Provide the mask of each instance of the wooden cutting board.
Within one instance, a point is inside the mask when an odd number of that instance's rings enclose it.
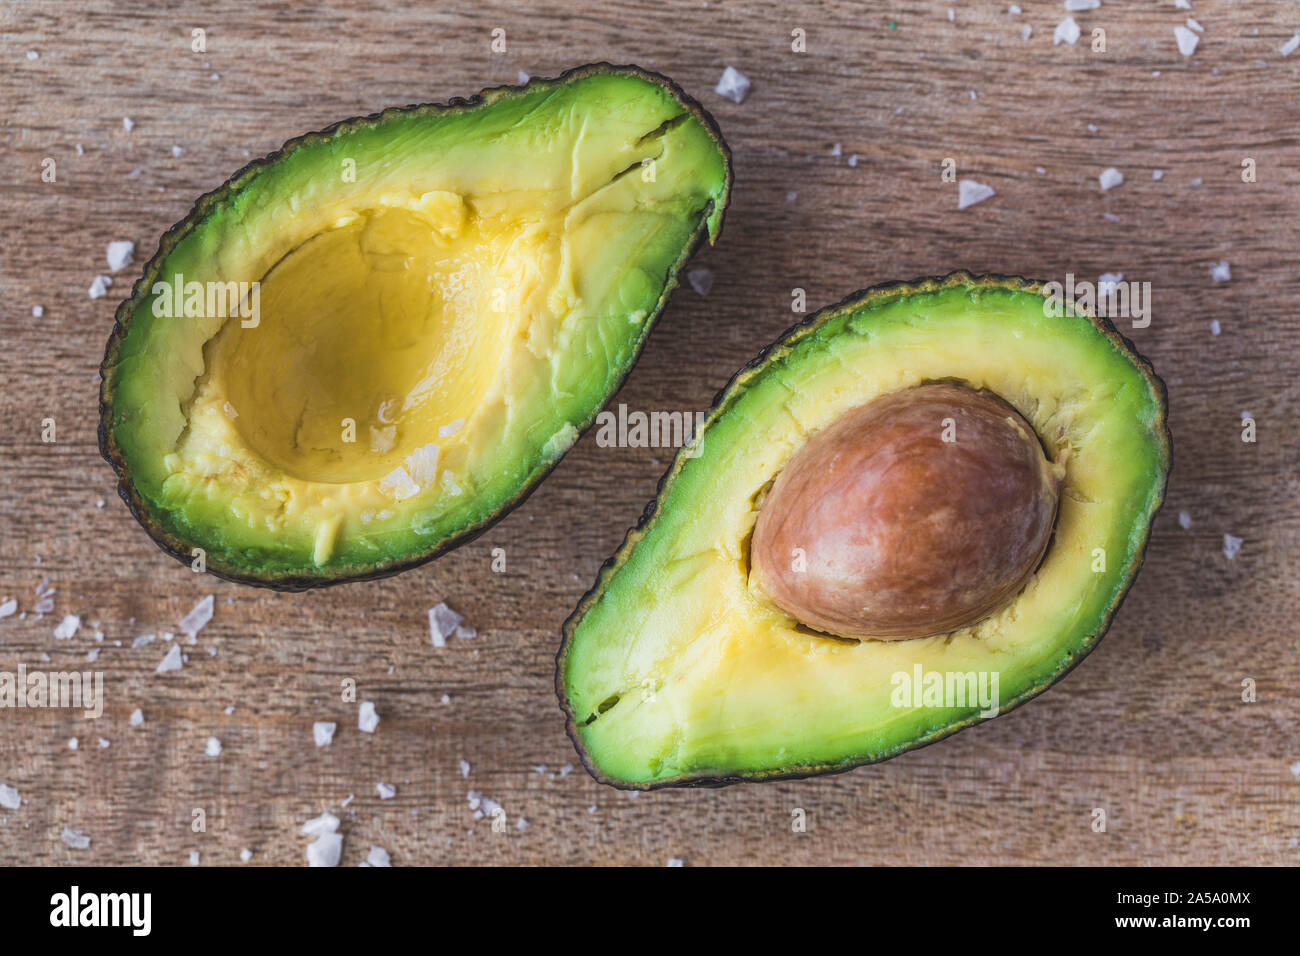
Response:
[[[11,2],[0,13],[0,598],[15,596],[26,616],[0,621],[0,669],[92,667],[105,672],[106,711],[96,722],[56,710],[0,711],[0,782],[19,789],[22,807],[0,812],[0,863],[70,863],[234,864],[245,847],[256,864],[303,864],[302,822],[328,809],[342,817],[347,866],[383,845],[396,863],[1044,863],[1293,863],[1300,858],[1300,700],[1296,358],[1300,355],[1300,151],[1296,137],[1300,58],[1278,50],[1300,26],[1294,3],[1195,1],[1203,34],[1193,56],[1180,55],[1173,30],[1189,16],[1169,3],[1111,3],[1076,16],[1083,38],[1054,46],[1060,2],[962,3],[851,3],[491,3],[401,11],[370,3],[258,4],[241,10],[94,1],[75,6]],[[666,72],[713,111],[735,155],[736,189],[720,243],[694,260],[715,275],[708,295],[678,290],[618,400],[635,410],[702,410],[738,366],[792,323],[791,289],[805,289],[810,311],[868,284],[964,268],[1061,280],[1113,272],[1152,284],[1151,325],[1126,331],[1168,382],[1176,464],[1144,569],[1105,642],[1061,684],[1015,713],[884,765],[818,780],[632,796],[597,785],[579,768],[552,691],[559,625],[650,498],[668,459],[660,449],[599,448],[589,433],[531,499],[482,538],[433,564],[392,579],[291,596],[200,577],[158,551],[125,510],[96,447],[97,370],[114,309],[140,268],[118,272],[107,298],[87,297],[110,240],[133,239],[142,262],[199,195],[290,136],[389,105],[439,100],[601,59]],[[129,648],[137,635],[168,629],[209,592],[217,611],[180,672],[156,675],[165,645]],[[468,617],[480,637],[431,648],[425,611],[441,599]],[[944,158],[997,195],[959,213],[956,184],[942,180]],[[378,731],[363,735],[339,687],[348,678],[379,708]],[[505,833],[472,818],[469,790],[501,803],[510,819]],[[754,83],[742,105],[713,92],[728,63]],[[48,577],[56,609],[37,621],[34,590]],[[82,630],[60,642],[51,633],[64,614],[80,614]],[[330,747],[313,746],[313,721],[339,723]],[[63,845],[65,826],[90,836],[88,850]],[[1241,441],[1242,412],[1257,420],[1258,442]],[[1097,177],[1110,166],[1126,181],[1104,192]],[[507,573],[491,572],[491,549],[506,549]],[[1210,264],[1227,260],[1232,280],[1212,282]],[[1244,539],[1234,560],[1222,553],[1225,533]],[[791,832],[793,810],[806,811],[808,832]],[[45,418],[56,420],[56,443],[40,440]],[[42,182],[44,159],[56,161],[57,183]],[[206,52],[192,52],[192,29],[205,30]],[[1106,810],[1106,833],[1093,831],[1094,808]],[[495,28],[505,30],[506,52],[490,49]],[[1242,702],[1243,680],[1255,682],[1257,701]]]

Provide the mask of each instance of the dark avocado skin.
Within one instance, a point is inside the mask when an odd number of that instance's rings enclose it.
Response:
[[[586,592],[563,624],[556,668],[556,693],[566,721],[566,731],[588,773],[597,781],[622,790],[654,790],[672,788],[717,788],[737,783],[798,779],[841,773],[883,761],[939,741],[984,719],[976,716],[915,739],[875,758],[853,759],[831,764],[799,766],[773,772],[745,774],[690,774],[635,787],[607,777],[596,768],[583,747],[565,687],[566,658],[575,627],[590,606],[599,598],[609,577],[620,567],[643,532],[654,520],[667,483],[686,461],[682,448],[677,453],[636,525],[628,531],[619,549],[601,565],[593,586]],[[938,291],[951,287],[992,288],[1043,294],[1044,282],[1013,276],[956,271],[941,277],[924,277],[908,281],[891,281],[860,290],[796,323],[732,376],[707,411],[705,428],[724,410],[738,380],[747,372],[764,367],[773,351],[834,315],[878,298]],[[1164,501],[1172,459],[1172,447],[1168,424],[1168,393],[1164,383],[1150,363],[1110,321],[1089,311],[1087,315],[1097,329],[1128,353],[1159,399],[1160,418],[1155,426],[1161,437],[1162,477],[1157,500],[1142,547],[1125,568],[1126,585],[1111,604],[1096,631],[1085,640],[1077,654],[1053,674],[1001,706],[997,717],[1012,711],[1058,682],[1087,656],[1106,633],[1142,565],[1149,540],[1149,528]]]
[[[713,116],[669,77],[632,65],[616,66],[604,61],[575,67],[554,78],[531,79],[527,84],[487,88],[470,98],[453,98],[445,104],[412,104],[345,120],[292,139],[275,151],[244,166],[219,187],[199,198],[185,217],[162,234],[157,251],[146,264],[129,297],[119,304],[101,367],[98,438],[101,455],[112,467],[118,479],[118,493],[132,514],[162,550],[188,566],[194,558],[184,544],[150,517],[135,489],[111,431],[112,375],[131,315],[139,299],[149,291],[165,257],[182,237],[203,221],[209,211],[218,206],[252,174],[276,162],[303,145],[398,114],[414,112],[440,113],[472,110],[489,104],[509,93],[536,86],[557,86],[595,74],[627,74],[639,76],[668,90],[680,104],[700,121],[723,155],[726,172],[719,233],[729,204],[733,175],[731,153]],[[329,585],[384,578],[422,565],[478,537],[524,502],[564,455],[530,475],[513,499],[479,523],[449,538],[428,552],[406,560],[379,563],[359,573],[307,575],[266,573],[208,562],[207,573],[233,582],[291,592]],[[577,431],[583,435],[621,388],[641,353],[649,333],[666,306],[684,266],[709,236],[707,212],[696,233],[670,271],[662,294],[651,314],[643,321],[643,331],[633,353],[610,392]]]

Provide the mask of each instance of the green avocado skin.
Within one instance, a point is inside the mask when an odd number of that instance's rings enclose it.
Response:
[[[388,576],[425,563],[480,535],[528,497],[598,414],[629,374],[690,257],[705,242],[717,241],[733,184],[730,152],[712,116],[670,79],[638,67],[596,63],[575,68],[553,79],[533,79],[523,86],[490,88],[470,98],[402,107],[344,121],[292,140],[273,153],[244,167],[218,188],[198,199],[188,216],[166,231],[128,298],[118,306],[102,364],[98,435],[100,452],[116,472],[120,497],[160,549],[189,565],[201,551],[207,571],[226,580],[289,591]],[[680,155],[705,158],[672,173],[704,200],[671,226],[682,238],[669,256],[661,243],[652,262],[628,261],[628,269],[648,274],[613,304],[636,316],[625,339],[611,345],[612,365],[584,385],[578,405],[557,395],[551,415],[552,433],[563,438],[503,452],[502,464],[482,479],[491,490],[451,519],[436,522],[413,516],[411,528],[423,523],[421,531],[347,543],[327,565],[313,566],[310,549],[269,532],[259,538],[231,525],[221,528],[220,507],[187,510],[168,498],[159,465],[167,440],[149,432],[150,354],[158,354],[149,315],[155,282],[173,274],[194,248],[221,251],[222,235],[214,223],[258,215],[277,186],[306,169],[325,169],[348,149],[371,155],[382,166],[413,141],[429,142],[441,123],[495,129],[493,116],[523,109],[541,116],[556,101],[598,123],[603,108],[635,109],[641,96],[648,116],[665,111],[672,118],[646,134],[692,137]],[[573,357],[581,368],[592,347],[578,335],[586,352]]]
[[[889,341],[891,327],[924,328],[927,312],[970,310],[969,328],[978,337],[993,323],[1025,322],[1026,335],[1041,334],[1052,343],[1051,319],[1040,319],[1052,294],[1050,284],[1010,276],[969,274],[890,282],[851,294],[794,326],[741,370],[720,390],[692,449],[681,449],[621,547],[606,562],[563,626],[555,679],[567,731],[590,775],[620,790],[703,787],[834,774],[882,761],[942,739],[983,719],[972,708],[946,710],[896,727],[869,712],[857,714],[856,724],[834,715],[855,706],[853,696],[839,697],[817,712],[821,683],[804,686],[805,696],[784,691],[782,668],[746,670],[744,646],[759,648],[765,621],[720,603],[722,589],[697,557],[700,541],[689,538],[691,525],[728,510],[722,486],[740,480],[709,473],[720,461],[743,473],[759,447],[771,445],[783,427],[754,411],[764,407],[756,395],[778,389],[816,391],[819,380],[802,367],[834,368],[865,341]],[[1069,595],[1061,595],[1059,615],[1042,618],[1046,629],[1057,628],[1053,640],[1025,645],[1024,659],[1007,665],[998,713],[1005,713],[1059,682],[1101,640],[1143,563],[1151,523],[1162,504],[1173,459],[1164,384],[1147,362],[1107,319],[1075,309],[1062,322],[1061,345],[1099,356],[1097,366],[1078,373],[1115,377],[1113,406],[1128,402],[1107,426],[1118,440],[1091,452],[1123,479],[1126,497],[1113,504],[1107,526],[1123,551],[1095,591],[1071,605]],[[687,603],[664,597],[673,565],[700,567],[702,593],[695,600],[712,611],[699,617],[717,629],[720,620],[734,639],[727,668],[694,645]],[[870,653],[897,653],[890,645],[916,643],[865,641],[855,649],[833,647],[824,667],[852,659],[844,655],[864,650]],[[759,699],[744,710],[729,711],[727,701],[753,692]],[[767,478],[763,472],[736,489],[736,496],[751,494]],[[686,571],[674,578],[677,592],[696,586]],[[1077,561],[1058,558],[1061,573],[1078,573]],[[724,536],[712,528],[700,538],[712,542]],[[1122,448],[1126,457],[1106,462],[1104,456]],[[697,501],[701,489],[712,489],[712,501]]]

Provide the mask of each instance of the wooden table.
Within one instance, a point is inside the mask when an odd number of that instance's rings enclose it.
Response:
[[[1300,858],[1300,758],[1297,419],[1300,56],[1278,52],[1300,23],[1293,3],[1195,1],[1204,34],[1193,57],[1180,55],[1172,29],[1188,16],[1170,3],[1113,4],[1075,16],[1085,34],[1076,45],[1051,43],[1062,4],[1022,0],[1023,16],[998,3],[939,4],[643,3],[466,3],[460,12],[335,2],[314,11],[269,2],[215,16],[206,3],[175,13],[146,2],[0,6],[0,197],[0,598],[16,596],[26,616],[0,620],[0,669],[94,667],[105,672],[107,707],[97,722],[59,710],[0,710],[0,782],[19,788],[24,805],[0,813],[0,863],[102,863],[213,864],[305,862],[301,823],[327,809],[341,816],[347,866],[380,844],[398,865],[422,863],[1096,863],[1293,863]],[[1144,570],[1108,637],[1084,664],[1042,698],[988,725],[874,768],[818,780],[632,796],[597,785],[577,765],[552,689],[559,625],[651,495],[666,462],[656,449],[600,448],[589,433],[529,501],[476,543],[401,577],[293,596],[200,577],[158,551],[125,510],[96,447],[97,370],[114,308],[140,267],[124,269],[106,299],[86,295],[111,240],[134,239],[141,262],[199,194],[292,135],[387,105],[439,100],[596,60],[632,62],[669,74],[714,112],[735,154],[736,189],[720,244],[696,257],[716,278],[707,298],[679,289],[618,400],[637,410],[703,409],[734,369],[791,323],[791,288],[806,288],[810,309],[877,282],[966,268],[1061,280],[1116,272],[1153,285],[1151,326],[1126,331],[1169,383],[1176,466]],[[140,633],[169,629],[208,592],[217,610],[180,673],[155,674],[166,645],[129,648]],[[478,639],[431,648],[425,611],[444,598],[480,629]],[[956,185],[940,180],[945,156],[997,196],[958,213]],[[355,706],[339,699],[347,677],[383,718],[374,735],[358,732]],[[504,834],[471,817],[468,790],[502,803],[511,821]],[[754,82],[739,106],[713,92],[728,63]],[[56,609],[37,621],[34,590],[48,576]],[[330,747],[313,746],[312,723],[340,724]],[[85,622],[69,641],[51,634],[65,613]],[[1114,165],[1126,182],[1103,193],[1097,175]],[[63,827],[83,829],[89,849],[64,846]],[[1243,410],[1257,420],[1258,442],[1240,441]],[[1225,532],[1245,540],[1235,560],[1222,553]],[[1212,282],[1210,264],[1228,260],[1232,281]],[[807,811],[809,832],[791,833],[792,809]],[[507,574],[489,571],[495,547],[508,552]],[[489,49],[495,27],[506,29],[507,53]],[[206,53],[190,51],[194,27],[206,30]],[[807,53],[791,52],[793,29],[806,31]],[[57,183],[41,181],[44,158],[56,160]],[[56,420],[56,443],[41,442],[44,418]],[[1095,27],[1106,29],[1106,53],[1090,48]],[[1107,811],[1106,833],[1093,832],[1093,808]],[[1254,159],[1257,182],[1242,182],[1242,159]],[[1242,702],[1243,679],[1257,683],[1257,702]],[[221,739],[220,757],[204,755],[209,735]]]

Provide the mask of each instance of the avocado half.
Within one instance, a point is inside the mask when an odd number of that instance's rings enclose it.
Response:
[[[1003,713],[1044,691],[1081,660],[1103,636],[1142,562],[1152,520],[1163,500],[1171,459],[1165,387],[1149,365],[1108,321],[1070,308],[1054,315],[1044,284],[1015,277],[954,275],[872,287],[809,317],[764,350],[719,393],[694,446],[678,453],[648,508],[565,623],[557,664],[557,691],[570,735],[590,773],[604,783],[631,789],[723,784],[841,772],[931,743],[981,720],[982,704],[898,706],[899,675],[997,673],[997,709]],[[807,440],[849,411],[904,388],[954,380],[999,396],[1031,424],[1048,456],[1065,466],[1052,540],[1031,578],[1009,604],[970,627],[909,640],[842,640],[804,626],[774,604],[752,580],[749,548],[764,495]]]
[[[129,298],[119,306],[102,367],[100,448],[119,476],[119,493],[158,545],[186,563],[202,552],[208,571],[231,580],[289,590],[390,574],[432,559],[483,531],[526,497],[589,425],[629,372],[691,253],[719,235],[732,181],[729,151],[710,115],[668,78],[636,68],[602,63],[440,105],[415,105],[352,119],[290,141],[198,200],[188,216],[166,232]]]

